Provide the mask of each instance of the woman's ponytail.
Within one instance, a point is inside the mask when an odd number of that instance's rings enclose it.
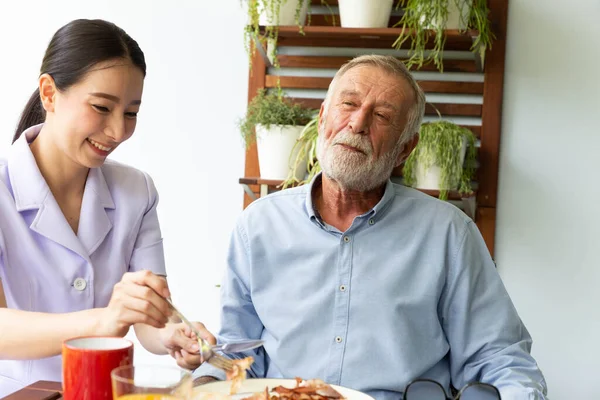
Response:
[[[16,130],[13,139],[13,143],[17,140],[26,129],[33,126],[45,122],[45,111],[41,103],[39,89],[36,89],[30,98],[25,107],[22,113]]]

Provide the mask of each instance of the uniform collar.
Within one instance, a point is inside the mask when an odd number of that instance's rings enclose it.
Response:
[[[8,155],[8,163],[10,179],[15,199],[16,206],[18,211],[23,211],[33,209],[39,209],[49,194],[50,190],[38,167],[32,152],[29,146],[39,134],[42,128],[43,124],[39,124],[27,129],[13,145]],[[98,198],[99,203],[105,208],[110,209],[114,209],[115,205],[104,176],[100,168],[92,168],[89,172],[85,189],[93,192]]]
[[[93,168],[89,171],[85,186],[79,221],[78,234],[76,236],[65,218],[40,171],[29,145],[39,134],[44,124],[40,124],[27,129],[12,146],[8,155],[8,167],[10,180],[15,200],[17,211],[22,212],[30,210],[38,210],[37,216],[30,225],[31,229],[87,258],[99,245],[113,226],[105,210],[115,209],[115,205],[105,178],[101,168]]]

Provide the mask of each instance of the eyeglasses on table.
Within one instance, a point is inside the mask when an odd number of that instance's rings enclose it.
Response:
[[[417,379],[408,384],[404,393],[403,400],[501,400],[500,394],[497,388],[492,385],[480,382],[473,382],[466,385],[459,390],[455,397],[448,396],[442,385],[436,381],[428,379]]]

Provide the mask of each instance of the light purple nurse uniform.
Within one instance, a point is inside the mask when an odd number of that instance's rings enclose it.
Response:
[[[162,238],[157,213],[158,195],[152,180],[147,174],[131,167],[108,160],[101,167],[89,170],[84,193],[77,235],[73,232],[40,172],[28,145],[40,132],[42,124],[28,129],[11,147],[5,160],[0,158],[0,278],[5,294],[8,308],[47,313],[65,313],[106,306],[110,299],[113,287],[125,272],[146,269],[166,276]],[[61,381],[61,356],[37,360],[0,360],[0,398],[38,380]]]

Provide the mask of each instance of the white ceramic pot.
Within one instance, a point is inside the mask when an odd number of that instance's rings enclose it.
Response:
[[[434,18],[432,22],[427,28],[436,29],[436,28],[455,30],[453,29],[464,30],[468,27],[468,20],[471,9],[472,1],[462,0],[448,0],[448,15],[445,27],[441,18]]]
[[[439,190],[443,189],[448,190],[456,190],[458,187],[460,176],[455,182],[451,182],[450,187],[442,187],[440,183],[441,173],[441,168],[434,163],[430,168],[426,169],[421,162],[417,162],[415,168],[415,173],[416,187],[420,189],[433,190]],[[467,147],[467,140],[463,139],[460,156],[460,162],[463,166]]]
[[[306,23],[305,22],[309,0],[283,0],[283,1],[280,7],[278,23],[279,26],[284,26],[299,25],[296,21],[296,8],[299,1],[303,1],[298,23],[302,26]],[[277,20],[271,12],[268,10],[261,10],[259,20],[259,24],[263,26],[267,25],[272,26],[277,24]]]
[[[269,130],[262,125],[256,125],[256,132],[257,148],[260,172],[261,179],[267,179],[282,180],[286,179],[291,167],[290,163],[295,160],[297,153],[292,154],[292,150],[304,127],[305,126],[279,125],[271,125]],[[302,162],[294,172],[297,179],[304,179],[306,172],[306,162]]]
[[[388,26],[393,4],[393,0],[339,0],[339,7],[341,26],[349,28],[385,28]]]

